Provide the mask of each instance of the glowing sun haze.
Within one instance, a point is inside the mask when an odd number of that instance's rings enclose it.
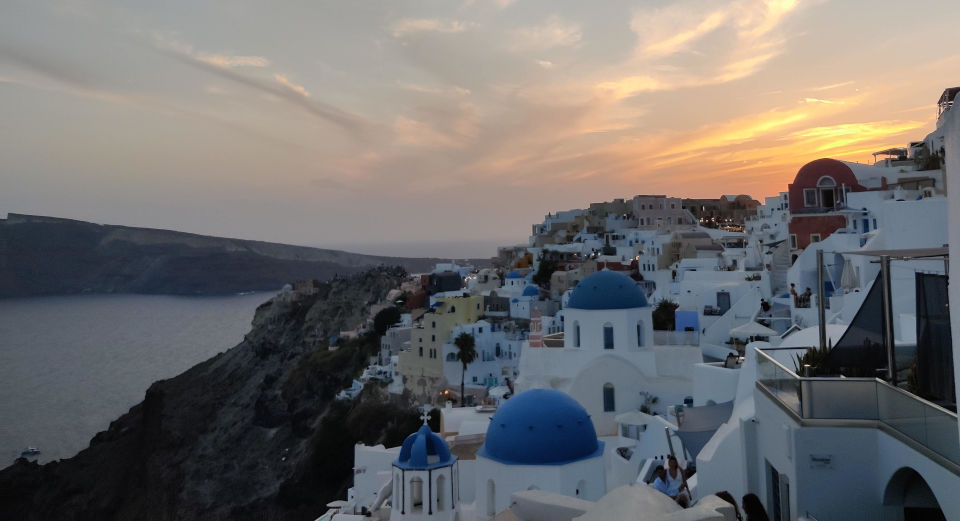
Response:
[[[875,0],[711,0],[570,2],[527,0],[281,2],[187,1],[99,3],[80,0],[51,2],[8,0],[0,3],[0,211],[45,214],[95,221],[312,245],[458,240],[522,240],[545,213],[644,192],[696,197],[745,192],[759,199],[783,191],[803,163],[822,157],[868,162],[871,152],[921,138],[935,127],[936,101],[943,88],[960,84],[960,50],[954,41],[960,12],[942,1],[882,2]]]

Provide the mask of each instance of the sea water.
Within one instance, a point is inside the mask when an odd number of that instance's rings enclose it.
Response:
[[[41,449],[40,462],[71,457],[88,445],[91,438],[142,399],[147,388],[155,381],[175,376],[194,365],[238,344],[249,330],[256,307],[271,297],[267,292],[239,296],[201,297],[110,295],[0,299],[0,468],[10,464],[28,445]]]

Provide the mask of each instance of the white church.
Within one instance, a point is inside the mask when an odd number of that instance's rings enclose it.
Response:
[[[599,271],[583,279],[571,292],[563,309],[564,335],[562,348],[542,347],[525,348],[519,367],[519,376],[515,384],[517,391],[542,388],[560,390],[570,395],[585,408],[600,436],[616,436],[616,415],[646,407],[663,414],[669,405],[682,404],[693,392],[692,375],[694,366],[704,360],[699,346],[681,345],[655,345],[652,312],[642,288],[626,275],[612,271]]]

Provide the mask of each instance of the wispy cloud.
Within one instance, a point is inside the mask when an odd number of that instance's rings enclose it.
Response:
[[[803,102],[808,103],[832,104],[840,103],[844,103],[831,100],[817,98],[807,97],[803,98]]]
[[[660,8],[636,10],[629,25],[638,38],[634,58],[621,69],[644,70],[642,75],[634,74],[611,80],[600,82],[600,88],[621,98],[644,92],[733,82],[753,75],[782,53],[785,39],[776,32],[785,19],[798,8],[797,0],[734,0],[718,5],[697,0],[681,0]],[[689,59],[678,61],[672,58],[680,53],[686,55]]]
[[[310,93],[301,85],[296,84],[290,81],[285,75],[281,74],[274,74],[274,79],[280,84],[291,91],[300,95],[305,98],[310,96]]]
[[[554,67],[554,63],[548,60],[536,60],[537,64],[541,67],[545,69],[549,69]]]
[[[412,34],[428,32],[449,34],[462,32],[468,29],[468,24],[460,21],[454,20],[435,18],[403,18],[394,22],[391,26],[391,34],[396,38],[401,38]]]
[[[267,67],[270,63],[268,59],[260,56],[240,56],[217,54],[200,53],[195,56],[199,60],[217,66],[225,68],[244,67]]]
[[[816,92],[824,91],[851,85],[852,85],[856,82],[852,81],[847,81],[843,82],[830,84],[811,88],[808,89],[809,91]]]
[[[278,73],[273,76],[271,81],[263,77],[243,73],[234,69],[219,66],[199,58],[190,45],[163,37],[155,37],[155,44],[152,48],[161,53],[171,57],[184,64],[262,93],[274,96],[304,110],[308,113],[351,132],[355,137],[367,139],[374,126],[360,117],[345,111],[333,105],[322,102],[309,97],[309,93],[304,87],[290,82],[286,76]]]
[[[449,96],[458,97],[469,96],[471,93],[470,89],[458,86],[445,87],[428,85],[415,83],[402,82],[398,82],[398,86],[405,90],[425,94],[440,96]]]
[[[540,51],[558,47],[575,45],[581,41],[583,34],[579,23],[566,21],[557,16],[551,16],[543,23],[538,25],[523,27],[513,31],[510,44],[511,48],[518,51]]]
[[[397,116],[394,122],[394,131],[396,136],[397,142],[401,144],[422,147],[458,147],[459,143],[450,136],[433,128],[430,124],[402,116]]]

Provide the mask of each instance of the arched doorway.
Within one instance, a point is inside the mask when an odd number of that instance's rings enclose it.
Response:
[[[894,473],[887,485],[884,492],[883,503],[886,515],[884,519],[900,521],[947,521],[935,496],[927,483],[921,475],[913,469],[908,467],[903,467]]]

